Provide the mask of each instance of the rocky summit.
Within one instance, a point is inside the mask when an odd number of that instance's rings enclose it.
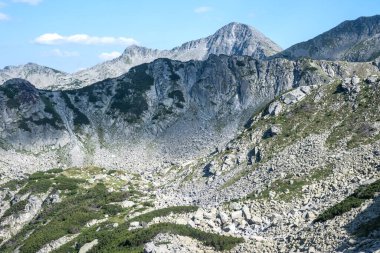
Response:
[[[220,29],[214,34],[204,38],[184,43],[183,45],[174,48],[170,50],[161,50],[151,49],[135,45],[126,48],[121,56],[112,60],[102,63],[90,68],[72,74],[68,74],[35,64],[28,64],[20,66],[10,66],[0,70],[0,85],[7,80],[14,78],[23,78],[35,84],[37,88],[48,89],[73,89],[83,87],[108,78],[114,78],[126,73],[131,68],[138,65],[151,62],[159,58],[165,58],[182,61],[199,60],[206,60],[210,54],[241,55],[246,55],[251,56],[257,59],[263,59],[281,51],[280,47],[256,29],[247,25],[238,23],[230,23]]]
[[[274,56],[281,49],[254,28],[232,22],[210,37],[188,43],[168,51],[152,50],[135,46],[127,48],[120,58],[95,66],[91,75],[81,72],[77,88],[68,89],[64,73],[44,69],[32,64],[24,65],[42,75],[51,74],[51,89],[44,89],[43,79],[29,79],[15,68],[6,68],[13,72],[0,87],[0,252],[82,252],[288,252],[380,252],[380,69],[378,64],[367,56],[380,49],[376,47],[362,47],[359,56],[347,51],[325,59],[322,54],[290,57],[287,50]],[[378,36],[376,16],[345,22],[318,38],[339,36],[337,48],[353,48]],[[330,48],[323,39],[318,39],[320,45]]]

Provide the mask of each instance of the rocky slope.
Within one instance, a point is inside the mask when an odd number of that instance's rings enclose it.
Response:
[[[206,60],[210,54],[241,55],[246,55],[251,56],[257,59],[263,59],[281,51],[281,48],[260,32],[254,28],[244,24],[236,23],[230,23],[220,29],[214,34],[204,38],[188,42],[178,47],[168,50],[158,50],[137,46],[131,46],[126,49],[120,57],[97,65],[93,67],[72,74],[68,74],[45,67],[34,64],[29,64],[16,67],[7,67],[0,71],[0,84],[12,78],[22,78],[27,80],[39,88],[46,89],[72,89],[85,86],[110,78],[114,78],[126,73],[130,68],[144,63],[148,63],[160,58],[167,58],[180,61],[201,60]]]
[[[48,170],[0,185],[1,214],[0,225],[0,251],[5,252],[89,252],[216,252],[222,250],[230,252],[377,252],[380,248],[379,232],[380,154],[378,114],[380,78],[362,71],[354,64],[357,74],[345,79],[338,78],[326,84],[302,86],[282,94],[252,116],[244,131],[216,152],[182,165],[174,165],[166,170],[162,169],[148,175],[92,167]]]
[[[282,59],[267,61],[256,60],[250,57],[213,56],[204,61],[192,61],[185,63],[163,59],[157,60],[150,64],[140,65],[121,77],[106,80],[81,89],[68,91],[53,91],[39,90],[26,81],[19,79],[10,80],[0,87],[1,149],[1,160],[3,175],[20,171],[48,168],[58,166],[81,166],[88,164],[117,168],[121,165],[134,170],[153,169],[157,166],[168,166],[172,163],[184,162],[213,151],[234,136],[254,112],[285,91],[300,86],[315,84],[324,84],[337,77],[344,77],[355,72],[369,73],[378,71],[376,67],[368,63],[357,64],[310,61],[303,60],[294,62]],[[18,156],[17,160],[8,158]]]
[[[368,17],[361,17],[355,20],[345,21],[334,28],[316,37],[305,42],[299,43],[285,50],[277,55],[278,56],[293,59],[304,57],[322,60],[342,60],[358,62],[359,61],[372,61],[380,56],[380,15]]]

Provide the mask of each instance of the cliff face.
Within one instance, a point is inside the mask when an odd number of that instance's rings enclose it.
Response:
[[[376,68],[369,64],[355,64],[302,60],[293,62],[283,59],[264,61],[238,56],[229,57],[212,55],[207,61],[192,61],[184,63],[166,59],[160,59],[148,64],[144,64],[131,69],[128,73],[117,78],[105,80],[81,89],[66,91],[55,91],[39,90],[25,80],[17,79],[10,80],[0,87],[0,95],[1,145],[4,150],[28,151],[25,155],[48,153],[56,157],[56,162],[65,165],[97,164],[110,167],[125,164],[130,167],[151,168],[164,162],[184,161],[212,151],[235,135],[253,113],[264,106],[275,97],[286,91],[299,86],[324,84],[337,77],[343,77],[355,71],[369,72]],[[29,167],[40,166],[32,163]],[[46,166],[52,165],[50,161]]]

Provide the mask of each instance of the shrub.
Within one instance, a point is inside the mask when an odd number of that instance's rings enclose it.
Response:
[[[194,212],[198,210],[198,207],[194,206],[176,206],[174,207],[170,207],[156,210],[137,216],[130,220],[130,222],[134,221],[147,222],[147,223],[154,219],[156,217],[166,216],[170,214],[171,213],[183,213]]]
[[[350,211],[352,208],[356,208],[360,206],[366,199],[370,199],[374,197],[376,192],[380,192],[380,180],[378,180],[371,184],[365,186],[361,186],[351,195],[339,203],[329,208],[319,215],[313,222],[323,222],[332,219],[337,216],[341,215],[346,212]]]

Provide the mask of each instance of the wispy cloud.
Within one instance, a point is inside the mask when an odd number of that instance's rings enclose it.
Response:
[[[113,52],[107,53],[108,52],[102,53],[98,56],[98,57],[103,60],[111,60],[120,56],[121,54],[120,52],[114,51]]]
[[[60,57],[65,57],[63,58],[70,57],[76,57],[80,55],[79,52],[73,51],[66,51],[58,49],[53,49],[53,50],[49,52],[50,57],[51,56]]]
[[[43,0],[13,0],[13,2],[18,3],[23,3],[31,5],[36,5],[40,4]]]
[[[199,14],[209,12],[213,9],[212,8],[208,6],[201,6],[195,9],[194,10],[195,13]]]
[[[0,13],[0,21],[5,21],[10,19],[11,18],[7,15],[3,13]]]
[[[49,45],[65,44],[69,43],[73,44],[96,45],[120,45],[127,46],[139,43],[133,38],[119,37],[102,37],[92,36],[85,34],[77,34],[66,36],[61,35],[57,33],[47,33],[37,37],[34,41],[35,43]]]

